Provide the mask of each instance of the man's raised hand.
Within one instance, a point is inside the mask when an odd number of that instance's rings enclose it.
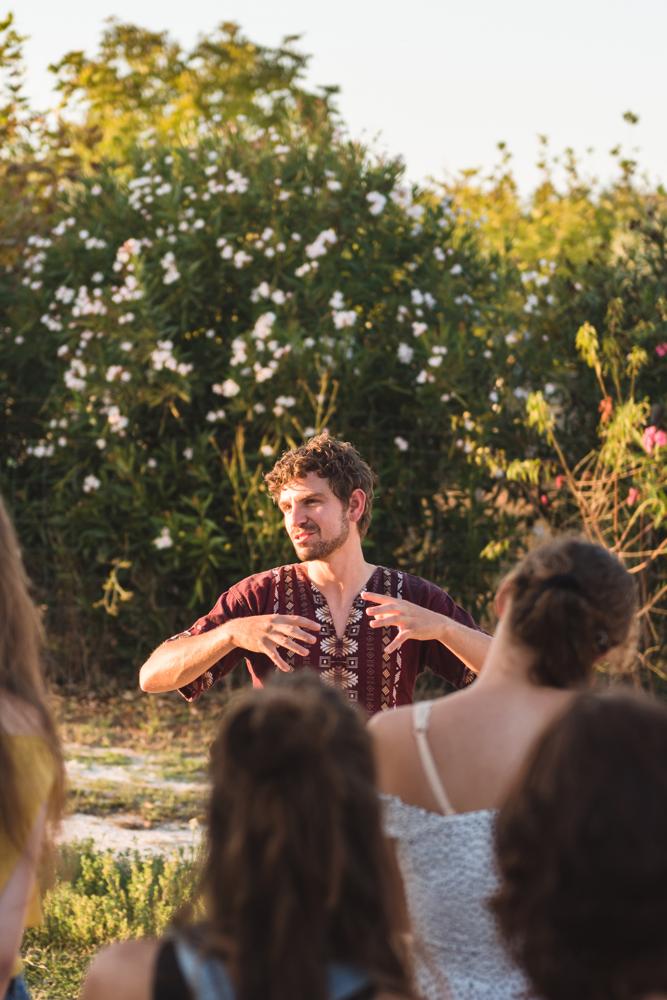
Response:
[[[317,622],[301,616],[291,615],[270,614],[268,615],[250,616],[229,620],[227,625],[231,639],[235,647],[267,655],[279,670],[288,672],[293,669],[283,658],[279,651],[279,647],[301,656],[308,655],[308,646],[314,644],[317,640],[313,632],[318,633],[321,627]]]
[[[374,605],[366,607],[366,614],[371,617],[370,628],[395,627],[399,630],[392,641],[386,648],[385,652],[390,653],[398,649],[408,639],[426,640],[441,639],[449,620],[446,616],[403,599],[371,592],[363,591],[360,596]]]

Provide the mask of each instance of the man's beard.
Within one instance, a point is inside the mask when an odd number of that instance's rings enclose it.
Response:
[[[297,555],[301,561],[320,560],[325,559],[344,544],[348,538],[350,529],[349,520],[347,516],[343,515],[341,522],[341,529],[338,535],[331,539],[320,539],[311,544],[305,553],[301,554],[295,544],[295,550]]]

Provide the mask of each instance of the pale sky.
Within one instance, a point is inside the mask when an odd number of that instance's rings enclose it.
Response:
[[[247,36],[261,44],[276,45],[285,34],[302,34],[301,49],[312,55],[308,83],[340,85],[339,107],[353,137],[375,139],[377,148],[404,156],[411,179],[444,178],[470,166],[490,169],[497,157],[496,143],[505,140],[514,155],[515,174],[525,192],[536,182],[537,134],[547,134],[554,152],[570,146],[583,155],[588,173],[605,179],[613,172],[608,150],[620,141],[629,153],[638,146],[637,158],[652,182],[667,183],[667,57],[667,0],[430,0],[188,0],[180,4],[149,0],[19,0],[13,6],[18,30],[27,35],[28,93],[39,108],[51,103],[47,66],[72,48],[94,53],[106,17],[113,16],[155,30],[166,30],[186,47],[225,19],[238,22]],[[640,115],[640,125],[631,128],[621,120],[626,109]]]

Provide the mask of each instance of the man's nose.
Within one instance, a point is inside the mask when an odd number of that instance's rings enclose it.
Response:
[[[291,513],[291,520],[294,525],[302,525],[308,520],[306,508],[298,503],[293,506]]]

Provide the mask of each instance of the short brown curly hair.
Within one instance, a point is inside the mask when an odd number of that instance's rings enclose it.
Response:
[[[534,750],[523,775],[498,815],[495,847],[501,886],[490,904],[516,962],[525,970],[536,994],[547,1000],[633,1000],[667,992],[667,848],[667,707],[645,695],[588,693],[578,696],[564,714],[549,726]]]
[[[365,509],[357,525],[360,537],[364,538],[370,525],[376,476],[351,443],[331,437],[326,431],[309,439],[304,445],[284,452],[271,471],[264,477],[271,496],[276,503],[281,490],[290,483],[312,472],[327,480],[332,491],[343,504],[347,505],[354,490],[361,489],[366,497]]]

